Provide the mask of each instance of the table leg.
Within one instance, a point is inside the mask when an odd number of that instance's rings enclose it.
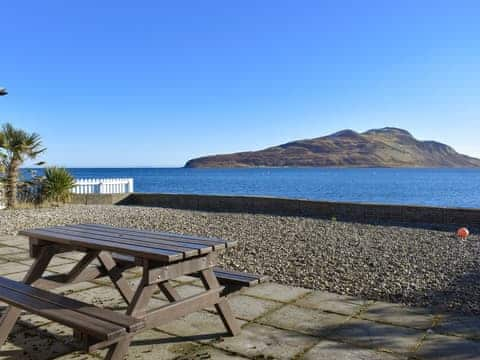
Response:
[[[105,360],[123,360],[128,353],[129,348],[131,341],[131,337],[126,337],[126,338],[119,342],[109,347],[109,349],[105,358]]]
[[[134,293],[130,287],[127,280],[123,276],[122,271],[118,268],[117,264],[113,258],[110,253],[103,251],[98,254],[98,258],[101,263],[105,268],[109,277],[114,285],[120,293],[123,298],[128,305],[133,301]]]
[[[180,296],[174,287],[167,281],[163,282],[158,284],[158,285],[160,289],[170,302],[181,300]]]
[[[159,287],[155,284],[149,284],[148,278],[150,265],[148,261],[145,261],[143,265],[143,271],[142,278],[128,307],[127,311],[127,315],[139,318],[146,316],[146,311],[148,304],[152,297],[155,291]]]
[[[233,315],[233,313],[225,297],[222,297],[219,303],[216,304],[215,307],[221,318],[230,335],[234,336],[240,333],[240,327],[237,321]],[[200,277],[204,286],[208,290],[212,289],[216,289],[220,287],[220,285],[211,267],[200,272]]]
[[[40,253],[25,276],[23,282],[27,284],[31,284],[41,277],[43,273],[47,267],[55,253],[55,249],[50,246],[45,246],[41,248]],[[21,313],[21,309],[11,306],[9,306],[4,314],[0,320],[0,345],[4,344],[8,336],[13,328]]]

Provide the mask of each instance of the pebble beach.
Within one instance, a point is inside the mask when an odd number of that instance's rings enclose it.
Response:
[[[464,241],[458,239],[453,231],[380,224],[371,225],[309,218],[231,213],[217,213],[146,207],[98,205],[72,205],[53,208],[7,210],[0,212],[0,234],[16,234],[20,229],[78,223],[95,223],[221,238],[238,241],[237,247],[231,249],[221,257],[222,265],[228,268],[268,275],[275,281],[284,284],[405,304],[413,306],[431,307],[436,310],[460,312],[466,314],[480,314],[480,237],[474,234]]]

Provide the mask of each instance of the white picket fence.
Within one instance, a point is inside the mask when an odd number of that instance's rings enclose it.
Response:
[[[71,190],[75,194],[91,194],[95,193],[102,194],[114,194],[129,193],[133,192],[133,178],[118,178],[116,179],[110,178],[108,179],[77,179],[75,183],[75,187]]]

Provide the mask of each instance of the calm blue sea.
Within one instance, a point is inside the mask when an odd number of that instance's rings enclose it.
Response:
[[[134,187],[136,192],[142,192],[243,195],[261,195],[293,198],[397,204],[410,204],[480,208],[480,169],[396,169],[372,168],[364,169],[316,168],[270,168],[248,169],[195,169],[173,168],[71,168],[71,173],[78,178],[112,178],[129,177],[134,178]]]

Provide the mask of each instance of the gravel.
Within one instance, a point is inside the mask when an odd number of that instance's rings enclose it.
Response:
[[[10,210],[0,211],[0,233],[11,234],[25,228],[74,223],[98,223],[216,237],[239,241],[238,246],[228,251],[220,260],[228,268],[270,275],[276,281],[285,284],[310,288],[417,306],[431,307],[438,311],[457,311],[467,314],[480,314],[480,237],[475,234],[465,241],[459,240],[452,231],[444,231],[422,228],[382,225],[372,225],[315,219],[252,214],[214,213],[169,209],[126,206],[75,205],[56,208]]]

